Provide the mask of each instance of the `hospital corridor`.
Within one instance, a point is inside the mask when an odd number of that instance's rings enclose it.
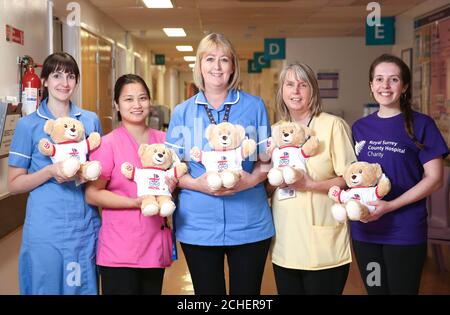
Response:
[[[444,0],[59,0],[0,0],[0,243],[0,295],[175,295],[268,295],[450,295],[450,1]]]

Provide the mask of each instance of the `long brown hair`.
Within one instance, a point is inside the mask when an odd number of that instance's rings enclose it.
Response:
[[[377,58],[373,61],[370,67],[369,74],[369,85],[371,84],[374,78],[374,71],[377,66],[382,63],[392,63],[396,65],[400,70],[400,78],[402,82],[403,86],[406,86],[406,91],[401,95],[400,100],[400,109],[403,114],[405,118],[404,127],[408,135],[420,150],[423,148],[423,144],[418,141],[414,133],[414,126],[412,105],[411,78],[411,73],[409,68],[404,61],[396,56],[389,54],[383,54]]]

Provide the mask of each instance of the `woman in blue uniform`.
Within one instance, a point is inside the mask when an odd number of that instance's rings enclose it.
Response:
[[[19,282],[21,294],[97,294],[97,275],[95,263],[96,244],[100,221],[97,209],[87,204],[84,195],[84,185],[76,185],[74,179],[65,177],[61,172],[58,164],[52,164],[50,158],[41,154],[38,149],[38,143],[41,138],[50,138],[44,131],[44,125],[48,119],[69,116],[83,122],[86,134],[96,131],[100,133],[100,123],[96,114],[79,108],[70,101],[79,79],[79,69],[73,57],[66,53],[56,53],[47,57],[43,65],[41,76],[44,83],[44,93],[43,100],[36,112],[22,118],[18,121],[9,153],[8,186],[10,192],[14,194],[29,192],[19,260]]]
[[[242,163],[243,169],[240,180],[237,185],[230,189],[211,190],[207,185],[205,167],[197,162],[189,161],[190,173],[180,177],[179,204],[174,217],[177,238],[180,242],[190,271],[195,293],[201,295],[209,294],[218,295],[226,294],[224,263],[226,255],[229,273],[229,295],[259,295],[266,260],[274,230],[271,212],[263,183],[267,176],[262,163],[251,157]],[[200,92],[174,108],[166,138],[166,144],[175,150],[182,159],[189,160],[189,154],[192,146],[207,147],[207,139],[203,136],[208,125],[227,121],[244,127],[248,136],[260,144],[259,153],[264,153],[267,139],[270,134],[270,124],[263,100],[238,89],[240,79],[239,60],[233,45],[223,34],[211,33],[203,38],[199,44],[194,71],[194,81]]]

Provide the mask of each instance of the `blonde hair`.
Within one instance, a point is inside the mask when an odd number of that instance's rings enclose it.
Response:
[[[219,48],[223,49],[226,54],[230,55],[233,62],[234,71],[229,80],[228,90],[233,89],[237,89],[239,83],[240,77],[240,69],[238,57],[234,48],[230,41],[222,34],[218,33],[211,33],[203,38],[200,42],[197,50],[196,57],[196,62],[194,67],[193,76],[195,85],[197,86],[199,90],[204,91],[205,87],[203,77],[201,71],[201,61],[204,56],[209,52],[214,49]]]
[[[283,86],[288,72],[291,71],[294,73],[297,80],[301,80],[307,83],[311,89],[311,97],[308,103],[308,108],[312,116],[318,116],[322,111],[322,106],[321,99],[319,93],[319,89],[317,80],[314,71],[307,65],[303,63],[294,63],[286,66],[281,72],[279,78],[279,85],[276,97],[276,109],[280,114],[282,119],[287,121],[291,121],[289,110],[283,99]]]

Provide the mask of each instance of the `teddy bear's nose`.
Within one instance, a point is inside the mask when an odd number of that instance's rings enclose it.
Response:
[[[69,129],[73,132],[75,132],[77,130],[74,128]]]
[[[285,137],[288,137],[289,135],[289,133],[283,133],[284,138]]]
[[[222,138],[223,140],[227,140],[227,136],[223,135],[225,136],[222,136]]]
[[[356,179],[357,176],[356,175],[352,175],[352,178],[353,180]]]
[[[163,157],[163,154],[159,153],[158,152],[158,157],[161,158]]]

